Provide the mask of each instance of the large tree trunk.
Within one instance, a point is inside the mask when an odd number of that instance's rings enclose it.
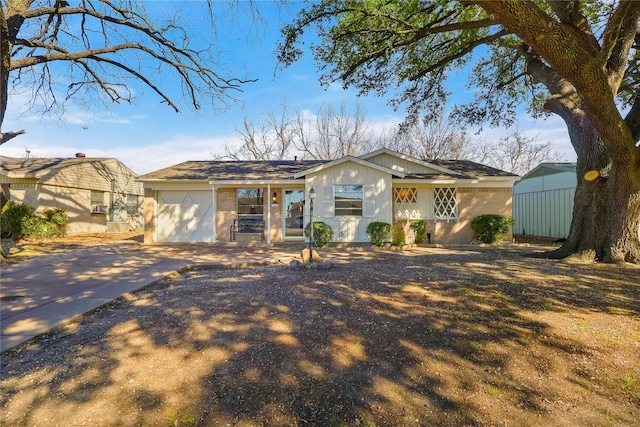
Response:
[[[577,162],[576,167],[577,181],[571,227],[569,235],[561,248],[546,255],[552,258],[563,258],[576,253],[586,253],[595,258],[603,256],[603,249],[606,245],[606,235],[597,231],[604,229],[603,225],[606,221],[606,211],[607,189],[602,180],[587,181],[582,178],[587,171],[605,169],[610,163],[606,149],[584,116],[576,117],[565,118],[569,131],[570,139],[577,154]]]
[[[604,261],[640,263],[640,167],[634,162],[620,166],[614,165],[608,178],[598,178],[606,180],[608,197],[607,204],[608,215],[607,230],[609,241],[603,257]]]
[[[612,163],[605,145],[600,138],[588,118],[582,114],[567,114],[566,110],[561,115],[566,122],[572,144],[577,154],[577,186],[574,201],[574,208],[569,236],[561,248],[543,255],[550,258],[564,258],[575,254],[608,262],[631,262],[640,263],[640,188],[636,177],[640,176],[640,170],[630,162],[627,170],[620,171],[620,167]],[[595,180],[589,181],[584,179],[585,173],[591,170],[597,170],[600,174]]]

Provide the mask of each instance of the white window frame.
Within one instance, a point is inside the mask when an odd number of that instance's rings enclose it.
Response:
[[[457,188],[453,187],[436,187],[433,192],[434,202],[434,218],[439,219],[458,219],[458,211]]]
[[[364,203],[365,189],[363,185],[334,185],[333,187],[334,217],[362,217],[364,212]],[[345,214],[340,212],[350,209],[348,208],[338,207],[339,202],[338,195],[347,193],[346,191],[340,191],[339,188],[347,188],[345,187],[359,188],[360,198],[350,198],[347,200],[352,200],[360,203],[359,214],[349,213]],[[348,191],[351,195],[357,193],[354,191]],[[356,210],[359,208],[352,208],[349,210]]]

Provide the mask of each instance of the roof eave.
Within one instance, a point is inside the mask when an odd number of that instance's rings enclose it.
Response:
[[[293,179],[281,179],[269,180],[262,179],[258,180],[210,180],[207,182],[211,185],[283,185],[304,184],[304,181]]]

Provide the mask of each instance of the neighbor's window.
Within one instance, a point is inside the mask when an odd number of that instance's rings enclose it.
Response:
[[[102,191],[91,190],[91,205],[105,205],[104,200],[104,194],[106,194]]]
[[[137,214],[139,209],[140,201],[140,196],[133,194],[128,194],[127,197],[126,206],[126,210],[128,214]]]
[[[362,216],[363,206],[363,186],[359,185],[334,185],[335,216]]]
[[[435,218],[442,218],[446,219],[457,218],[457,193],[456,188],[434,188],[434,214]]]
[[[245,215],[258,214],[262,215],[264,212],[264,208],[263,189],[253,188],[237,189],[237,209],[238,215]]]

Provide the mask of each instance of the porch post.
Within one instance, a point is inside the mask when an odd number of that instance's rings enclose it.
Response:
[[[216,194],[217,196],[216,188],[215,184],[212,184],[212,220],[212,243],[216,243],[217,241],[217,226],[216,221],[217,213]]]
[[[267,185],[267,199],[266,197],[267,203],[267,238],[266,240],[267,244],[271,244],[271,187],[269,182]]]

